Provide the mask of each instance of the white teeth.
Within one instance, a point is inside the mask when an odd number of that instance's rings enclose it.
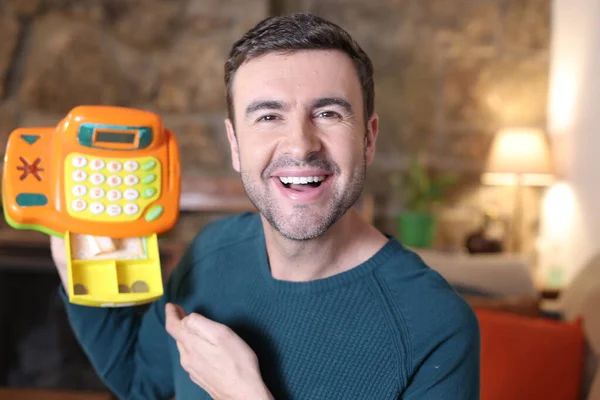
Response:
[[[316,182],[320,182],[324,180],[326,176],[309,176],[307,177],[279,177],[280,181],[285,184],[304,184]]]

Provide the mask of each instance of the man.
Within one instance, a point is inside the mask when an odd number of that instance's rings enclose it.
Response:
[[[235,215],[209,225],[197,235],[165,286],[165,294],[141,318],[131,309],[86,308],[65,302],[74,331],[100,376],[120,398],[135,399],[303,399],[479,399],[479,329],[473,312],[442,278],[391,237],[384,235],[360,218],[352,207],[362,192],[366,168],[374,158],[379,119],[374,111],[373,68],[368,57],[343,29],[306,13],[263,20],[234,45],[225,68],[229,117],[225,123],[235,169],[240,173],[246,192],[260,213]],[[53,254],[64,278],[63,243],[53,238]]]

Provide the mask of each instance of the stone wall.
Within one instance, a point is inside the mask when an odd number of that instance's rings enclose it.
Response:
[[[498,128],[514,124],[545,125],[550,0],[112,0],[0,0],[0,143],[15,126],[52,125],[72,107],[86,102],[140,107],[160,112],[180,138],[185,174],[233,176],[222,122],[225,112],[221,67],[232,42],[249,27],[268,15],[307,10],[340,24],[354,35],[371,56],[376,68],[376,108],[382,119],[377,161],[368,176],[368,188],[376,197],[377,223],[384,229],[393,229],[393,216],[402,206],[390,192],[389,175],[405,167],[408,155],[419,149],[426,149],[435,168],[460,172],[462,182],[452,194],[447,207],[452,215],[493,202],[503,207],[507,193],[482,191],[477,179],[493,134]],[[185,241],[196,227],[195,216],[188,216],[180,223],[189,227],[179,234]]]

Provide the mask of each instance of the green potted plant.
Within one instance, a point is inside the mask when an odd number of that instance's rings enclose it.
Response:
[[[396,187],[405,207],[397,217],[397,232],[402,243],[409,247],[422,248],[431,247],[435,234],[437,223],[436,208],[442,202],[446,189],[457,181],[457,177],[453,174],[443,174],[433,175],[428,169],[423,156],[413,156],[410,161],[408,169],[404,175],[396,177]]]

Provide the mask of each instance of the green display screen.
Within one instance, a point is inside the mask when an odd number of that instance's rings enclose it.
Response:
[[[136,138],[136,134],[122,133],[109,132],[101,131],[96,131],[95,142],[112,143],[118,143],[133,144]]]
[[[78,132],[77,140],[82,146],[104,149],[108,148],[114,150],[136,150],[145,148],[149,146],[153,139],[153,132],[152,128],[145,126],[111,125],[107,124],[87,123],[82,123]]]

